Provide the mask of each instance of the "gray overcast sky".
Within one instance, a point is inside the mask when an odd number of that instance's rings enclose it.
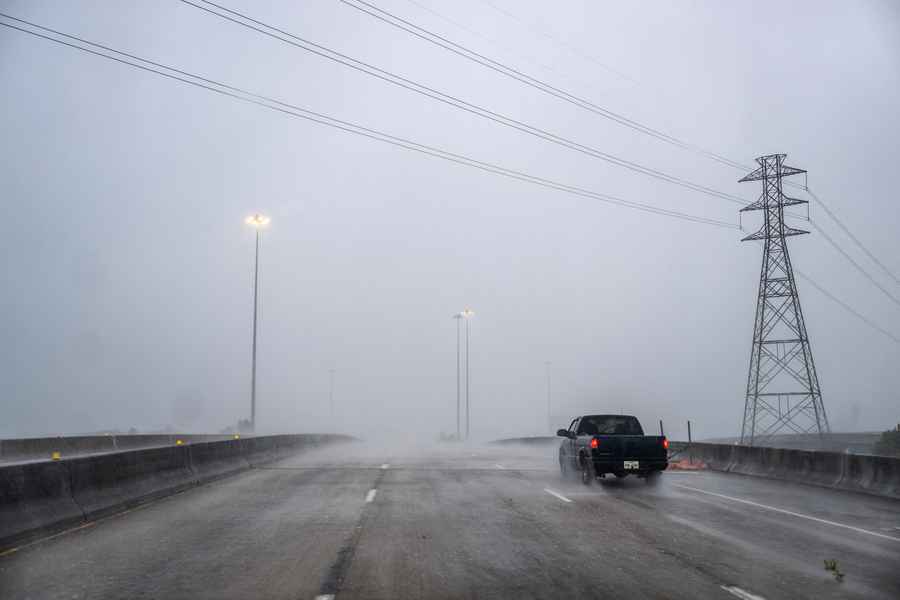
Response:
[[[260,425],[264,430],[342,430],[363,433],[413,432],[428,438],[455,429],[455,311],[472,307],[472,434],[481,437],[546,432],[545,361],[552,361],[554,416],[561,427],[578,411],[627,411],[651,424],[662,417],[671,435],[682,438],[688,417],[701,437],[739,432],[761,254],[758,245],[739,243],[743,233],[622,208],[517,182],[258,108],[0,27],[0,199],[5,209],[0,296],[0,437],[166,426],[217,431],[248,412],[253,233],[242,220],[257,210],[272,216],[261,252]],[[809,185],[895,274],[900,272],[900,216],[894,182],[900,132],[900,4],[891,0],[855,2],[558,2],[377,0],[378,6],[648,125],[746,164],[761,154],[785,152],[789,163],[809,170]],[[656,206],[736,223],[737,205],[622,169],[478,118],[275,41],[174,0],[71,2],[1,0],[2,12],[321,112],[508,167]],[[229,7],[383,68],[611,153],[753,201],[759,184],[737,184],[742,172],[653,140],[465,61],[333,0],[277,2],[226,0]],[[885,429],[900,420],[900,344],[874,330],[801,280],[799,287],[828,413],[835,430]],[[900,337],[900,310],[816,233],[790,241],[794,266],[867,317]],[[816,205],[811,215],[896,297],[900,288],[861,254]],[[336,369],[337,424],[328,422],[328,369]]]

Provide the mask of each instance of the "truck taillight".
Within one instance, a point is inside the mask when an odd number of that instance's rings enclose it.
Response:
[[[591,443],[590,441],[590,446],[593,450],[599,447],[599,440],[596,438],[592,438]]]
[[[662,444],[664,449],[668,449],[669,447],[669,442],[667,438],[663,437]]]

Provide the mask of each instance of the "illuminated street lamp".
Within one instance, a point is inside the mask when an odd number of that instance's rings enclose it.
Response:
[[[265,226],[270,222],[270,218],[260,214],[256,214],[246,218],[245,223],[255,228],[256,237],[255,242],[254,280],[253,295],[253,313],[252,346],[251,387],[251,405],[250,430],[255,432],[256,414],[256,373],[257,351],[257,325],[258,303],[258,284],[260,229]]]

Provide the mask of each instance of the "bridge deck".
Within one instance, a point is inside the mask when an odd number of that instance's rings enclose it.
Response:
[[[540,598],[585,597],[734,598],[729,586],[766,598],[898,598],[900,589],[900,501],[722,473],[666,472],[656,487],[632,478],[589,486],[560,480],[553,448],[448,448],[398,452],[354,444],[310,452],[149,504],[0,556],[0,596],[4,598],[310,598],[335,594],[337,598]],[[822,567],[824,559],[836,559],[846,578],[840,583]]]

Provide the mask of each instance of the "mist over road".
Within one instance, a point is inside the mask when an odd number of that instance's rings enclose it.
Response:
[[[555,459],[556,448],[429,446],[403,449],[355,443],[309,452],[176,495],[0,556],[0,598],[320,598],[549,598],[574,597],[728,598],[744,592],[767,598],[896,598],[900,593],[900,521],[897,501],[736,475],[669,471],[655,487],[633,478],[586,487],[576,481],[561,481]],[[837,560],[846,578],[840,583],[822,567],[825,559]]]

